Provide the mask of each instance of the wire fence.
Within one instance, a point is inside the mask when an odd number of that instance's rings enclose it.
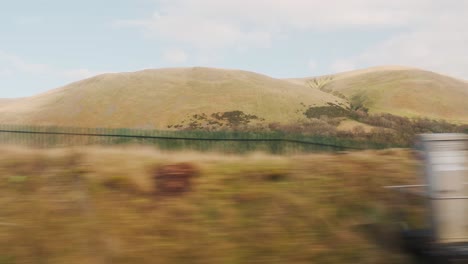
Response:
[[[358,141],[347,139],[314,135],[288,134],[281,132],[246,132],[224,131],[168,131],[120,128],[83,128],[40,126],[8,125],[0,125],[0,143],[7,144],[23,145],[42,148],[94,145],[120,145],[124,144],[137,145],[152,145],[162,150],[181,150],[214,151],[234,153],[242,153],[254,151],[262,151],[276,154],[296,152],[333,151],[387,148],[392,146],[366,141]]]

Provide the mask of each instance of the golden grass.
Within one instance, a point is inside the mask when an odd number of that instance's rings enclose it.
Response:
[[[195,114],[225,112],[238,110],[264,118],[265,122],[294,123],[305,119],[304,106],[321,106],[327,103],[346,104],[343,99],[310,87],[306,84],[311,78],[281,80],[246,71],[195,67],[151,70],[128,73],[105,74],[84,80],[31,97],[12,100],[0,100],[0,122],[14,124],[67,126],[94,127],[167,129],[167,125],[175,125],[188,120]],[[387,66],[342,73],[334,75],[324,83],[325,87],[341,93],[350,98],[356,94],[365,94],[368,98],[367,105],[373,113],[383,112],[410,117],[426,117],[460,123],[468,123],[468,108],[466,104],[468,96],[468,82],[429,72],[407,67]]]
[[[196,114],[208,114],[238,110],[263,118],[268,122],[294,122],[305,117],[300,113],[302,109],[301,103],[308,105],[324,105],[328,102],[343,101],[321,91],[314,91],[304,86],[258,74],[244,71],[203,68],[192,68],[149,70],[131,73],[107,74],[94,77],[42,94],[28,98],[20,99],[3,107],[0,104],[0,122],[13,124],[74,126],[89,127],[113,127],[166,129],[168,125],[176,125]]]
[[[380,112],[409,117],[425,117],[445,120],[458,123],[468,123],[468,109],[467,105],[468,95],[468,86],[466,81],[456,79],[435,73],[412,68],[398,67],[377,67],[338,74],[333,76],[333,80],[325,88],[340,92],[349,98],[356,94],[364,94],[368,99],[366,106],[374,113],[382,113]],[[304,82],[311,78],[293,80],[295,83]]]
[[[354,120],[347,119],[342,121],[341,121],[339,125],[337,126],[337,130],[342,131],[352,131],[358,129],[359,127],[362,128],[363,131],[367,133],[371,132],[376,127],[359,122]]]
[[[329,154],[298,155],[285,157],[256,153],[247,156],[225,155],[214,153],[190,153],[162,152],[149,148],[86,148],[43,150],[34,150],[15,147],[1,147],[0,168],[0,263],[279,263],[411,263],[410,259],[399,251],[379,246],[372,236],[358,229],[358,225],[370,223],[390,224],[389,212],[394,195],[383,190],[383,185],[418,183],[419,163],[413,159],[410,151],[397,149]],[[194,180],[193,191],[181,196],[164,196],[154,193],[151,171],[159,165],[188,161],[199,167],[202,173]],[[119,185],[108,185],[109,181],[118,181]],[[391,235],[379,239],[391,241]]]

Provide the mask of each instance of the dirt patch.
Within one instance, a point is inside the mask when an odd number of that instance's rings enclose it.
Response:
[[[157,192],[163,194],[179,194],[188,191],[192,189],[192,183],[191,179],[199,174],[199,169],[194,165],[190,163],[177,163],[163,166],[156,169],[154,176],[155,184]]]

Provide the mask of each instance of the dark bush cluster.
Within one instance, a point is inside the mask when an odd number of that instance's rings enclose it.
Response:
[[[468,133],[468,125],[456,125],[443,120],[434,120],[426,118],[411,118],[394,115],[387,113],[369,114],[366,107],[367,97],[358,95],[350,100],[349,107],[342,104],[329,103],[324,106],[307,106],[302,102],[298,111],[305,116],[306,120],[293,122],[285,124],[275,123],[265,123],[263,119],[255,115],[245,113],[241,111],[220,112],[209,115],[203,113],[192,115],[188,121],[183,121],[179,124],[171,127],[182,130],[233,131],[261,132],[268,131],[279,132],[289,134],[315,135],[348,139],[359,141],[367,141],[389,146],[407,147],[412,145],[416,135],[422,133]],[[375,127],[366,131],[362,126],[358,126],[349,131],[338,130],[339,124],[345,119],[350,119]]]
[[[220,130],[224,129],[239,130],[243,130],[250,125],[255,121],[264,121],[264,119],[252,114],[247,114],[242,111],[236,110],[235,111],[221,112],[213,113],[209,116],[204,113],[191,115],[188,120],[185,120],[178,124],[168,126],[168,128],[174,128],[182,130]]]
[[[325,116],[329,118],[340,117],[350,117],[353,113],[348,109],[336,104],[330,103],[329,102],[327,106],[317,106],[309,107],[304,113],[304,115],[308,118],[320,118]]]

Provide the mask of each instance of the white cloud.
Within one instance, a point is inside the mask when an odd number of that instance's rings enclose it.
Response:
[[[244,45],[265,47],[270,45],[273,37],[278,34],[292,30],[324,30],[400,27],[413,23],[418,23],[432,12],[437,11],[438,5],[429,3],[425,0],[414,0],[410,1],[402,0],[345,0],[238,0],[157,0],[159,7],[152,17],[117,21],[116,24],[122,26],[132,26],[141,28],[149,35],[166,38],[176,41],[188,43],[200,47],[218,47]]]
[[[162,15],[156,12],[151,18],[139,20],[135,20],[119,21],[118,24],[122,26],[134,26],[142,28],[147,36],[151,36],[160,37],[174,41],[179,43],[190,44],[198,48],[205,49],[228,47],[234,47],[241,48],[246,45],[251,46],[251,45],[265,47],[270,45],[270,36],[268,32],[245,30],[239,28],[237,24],[220,19],[203,17],[201,16],[180,14],[176,13],[168,15]]]
[[[172,49],[165,51],[163,54],[163,59],[168,62],[172,64],[179,64],[184,63],[188,60],[188,56],[185,52],[185,51],[178,49]]]
[[[307,65],[307,66],[310,72],[310,73],[314,74],[318,67],[318,65],[315,60],[310,59]]]
[[[217,66],[219,67],[223,67],[219,64],[222,63],[222,59],[223,59],[220,54],[217,54],[213,52],[204,52],[204,53],[199,55],[196,59],[197,64],[198,66],[213,67]]]
[[[333,73],[343,72],[347,71],[354,70],[357,68],[355,64],[351,61],[349,60],[345,60],[342,59],[334,61],[331,65],[330,68]]]
[[[447,10],[441,9],[439,13],[429,16],[426,23],[419,24],[412,29],[405,32],[396,34],[384,41],[370,48],[359,54],[335,61],[329,69],[336,70],[338,66],[346,64],[352,66],[351,68],[381,65],[402,65],[422,68],[450,75],[461,78],[468,79],[468,60],[466,60],[466,43],[468,43],[468,32],[465,28],[468,23],[468,19],[464,14],[464,10],[468,10],[468,6],[466,1],[460,8],[465,4],[465,9],[457,9]]]
[[[322,29],[339,28],[354,28],[362,26],[388,26],[401,25],[418,18],[413,11],[418,10],[424,11],[425,7],[432,5],[425,0],[414,0],[410,1],[398,0],[391,1],[383,0],[331,0],[325,1],[317,0],[191,0],[158,0],[159,6],[158,11],[152,19],[134,20],[134,24],[148,25],[144,22],[163,20],[176,19],[178,23],[189,24],[195,20],[200,20],[220,22],[237,26],[247,25],[256,28],[267,28],[271,29],[285,27]]]
[[[117,21],[118,25],[140,28],[146,35],[167,41],[173,44],[190,45],[199,49],[200,53],[214,53],[218,56],[229,51],[242,51],[254,47],[270,47],[277,37],[287,37],[290,32],[299,31],[306,35],[310,32],[350,31],[375,30],[387,30],[390,37],[359,55],[351,55],[347,58],[340,58],[329,66],[333,70],[346,70],[378,64],[407,64],[468,77],[467,60],[463,60],[464,49],[463,44],[468,42],[468,32],[464,27],[468,22],[468,17],[465,13],[468,8],[468,1],[455,0],[333,0],[164,0],[154,0],[157,4],[156,11],[153,16],[149,17]]]
[[[43,74],[51,70],[49,66],[45,64],[40,64],[27,62],[18,56],[17,55],[0,51],[0,67],[4,67],[3,70],[7,70],[10,72],[15,71],[19,71],[31,74]]]
[[[0,68],[0,76],[11,76],[13,73],[14,72],[8,69],[6,69]]]
[[[88,69],[73,69],[71,70],[67,70],[61,71],[61,75],[62,73],[63,75],[71,80],[78,80],[88,78],[105,72],[95,72],[91,71]]]
[[[28,61],[19,56],[15,54],[0,51],[0,75],[12,75],[16,73],[39,76],[54,76],[69,82],[78,80],[90,77],[104,72],[94,72],[90,70],[86,69],[63,69],[57,68],[47,64],[36,63]]]

